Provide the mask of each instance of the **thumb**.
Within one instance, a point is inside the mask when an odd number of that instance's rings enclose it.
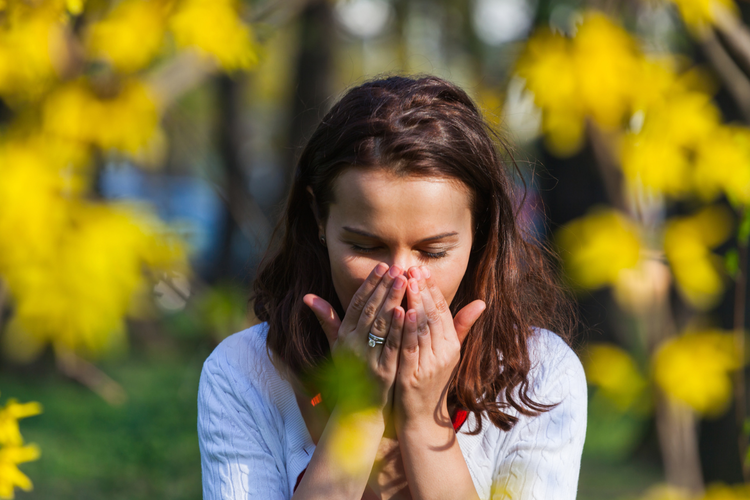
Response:
[[[303,298],[303,302],[311,309],[317,318],[328,340],[331,349],[338,336],[338,331],[341,323],[334,309],[328,302],[314,294],[306,294]]]
[[[481,300],[475,300],[461,309],[454,318],[454,326],[458,339],[462,343],[472,327],[482,313],[486,308],[485,302]]]

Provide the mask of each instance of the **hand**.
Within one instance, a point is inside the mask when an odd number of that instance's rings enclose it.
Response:
[[[392,406],[392,389],[396,374],[405,314],[404,310],[400,306],[405,292],[407,280],[398,266],[389,267],[384,263],[379,263],[373,270],[357,291],[351,300],[343,320],[339,319],[334,309],[328,302],[313,294],[306,295],[303,299],[316,315],[329,341],[335,366],[339,369],[342,358],[351,356],[365,365],[370,379],[375,381],[371,402],[375,406],[383,411],[385,417]],[[367,342],[369,332],[386,339],[384,344],[369,348]],[[358,381],[346,380],[346,377],[339,377],[339,394],[345,394],[346,386]]]
[[[424,267],[414,267],[409,270],[407,297],[409,308],[406,314],[396,385],[395,407],[397,431],[411,425],[418,426],[425,423],[437,423],[444,426],[451,425],[447,406],[447,392],[448,384],[460,358],[461,343],[486,307],[483,301],[475,300],[460,310],[453,319],[448,303],[431,277],[430,269]]]

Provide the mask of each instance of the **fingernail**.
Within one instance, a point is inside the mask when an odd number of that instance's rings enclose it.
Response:
[[[426,267],[421,267],[422,271],[425,277],[425,279],[429,279],[431,275],[431,274],[428,268]]]
[[[400,308],[396,308],[395,310],[394,308],[394,319],[398,319],[397,320],[401,318],[403,314],[402,310]]]
[[[405,279],[396,279],[393,286],[395,288],[393,289],[399,290],[403,288],[405,283]]]
[[[412,310],[407,313],[408,319],[408,320],[412,322],[416,322],[416,312]]]
[[[415,280],[411,280],[409,285],[412,291],[413,292],[418,293],[419,291],[419,286],[417,281]]]
[[[382,277],[388,269],[387,265],[383,263],[379,263],[375,268],[375,272],[377,276]]]
[[[412,271],[412,277],[417,280],[421,278],[421,274],[419,270],[419,268],[414,268]]]
[[[396,278],[400,273],[401,275],[401,269],[397,266],[392,266],[389,271],[389,276],[392,278]]]

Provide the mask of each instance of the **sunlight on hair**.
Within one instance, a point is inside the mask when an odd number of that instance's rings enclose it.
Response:
[[[652,359],[654,380],[669,397],[683,402],[700,414],[711,417],[719,416],[725,412],[731,400],[732,394],[732,372],[741,367],[741,359],[736,351],[734,338],[730,333],[717,330],[690,332],[664,342],[659,348]]]

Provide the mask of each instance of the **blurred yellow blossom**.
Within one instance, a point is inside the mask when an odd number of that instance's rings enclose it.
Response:
[[[14,499],[14,490],[16,486],[26,491],[32,491],[32,484],[30,479],[18,469],[17,464],[26,462],[36,460],[40,457],[40,449],[34,444],[25,446],[7,446],[0,448],[0,498],[5,499]]]
[[[723,243],[731,234],[733,224],[731,212],[720,206],[711,206],[689,217],[675,218],[670,219],[666,226],[664,238],[664,249],[680,292],[690,304],[699,309],[707,309],[713,306],[720,297],[724,287],[722,274],[723,264],[720,258],[712,253],[711,249]]]
[[[743,484],[730,486],[721,484],[714,484],[709,486],[701,500],[746,500],[750,499],[750,485]]]
[[[686,90],[675,84],[671,92],[660,100],[656,100],[643,110],[643,123],[639,130],[626,136],[622,144],[620,155],[623,172],[629,181],[655,192],[672,196],[684,196],[695,186],[692,180],[693,159],[695,148],[700,145],[711,147],[711,138],[719,127],[721,117],[719,111],[711,101],[710,95]]]
[[[129,314],[139,314],[133,307],[138,304],[137,295],[150,292],[144,273],[144,267],[157,274],[171,269],[188,272],[183,244],[176,240],[170,241],[159,223],[145,211],[126,206],[101,205],[79,201],[69,207],[70,221],[57,240],[49,242],[55,249],[54,258],[7,270],[4,274],[16,304],[16,310],[6,333],[5,344],[9,355],[28,362],[45,344],[51,343],[57,347],[78,352],[88,357],[94,357],[124,342],[124,319]]]
[[[361,453],[361,444],[366,438],[366,433],[369,428],[361,423],[376,419],[378,412],[375,408],[371,410],[361,410],[351,413],[344,413],[340,415],[338,425],[334,427],[334,432],[331,438],[331,447],[332,457],[343,471],[352,475],[361,474],[372,466]]]
[[[23,439],[21,435],[18,420],[32,416],[39,415],[42,411],[42,406],[37,402],[31,402],[22,404],[13,399],[9,399],[4,408],[0,409],[0,445],[6,445],[19,446],[23,444]]]
[[[545,134],[546,143],[552,152],[560,156],[566,156],[574,153],[582,146],[585,120],[589,116],[600,126],[610,129],[619,126],[631,111],[635,95],[633,79],[623,76],[635,74],[639,63],[637,46],[630,35],[601,13],[587,13],[574,38],[570,39],[543,29],[531,37],[519,59],[516,70],[519,76],[525,79],[527,88],[534,94],[535,102],[543,112],[542,128]]]
[[[592,289],[615,283],[621,270],[634,268],[638,264],[641,247],[638,227],[625,216],[613,209],[598,208],[583,217],[570,222],[557,233],[557,242],[569,277],[579,286]]]
[[[65,26],[58,13],[52,9],[26,7],[12,10],[5,17],[5,22],[0,25],[0,95],[28,98],[39,96],[57,77],[56,64],[65,59],[64,52],[67,45],[65,38]]]
[[[160,118],[156,100],[148,88],[137,80],[129,80],[124,82],[119,92],[113,97],[105,99],[98,97],[84,82],[77,82],[61,87],[46,99],[43,111],[44,131],[65,138],[95,144],[106,151],[112,149],[135,156],[146,154],[158,139]]]
[[[0,178],[0,274],[11,269],[44,259],[52,259],[56,250],[54,242],[65,227],[68,215],[69,197],[81,194],[88,181],[76,167],[78,162],[84,161],[85,153],[52,138],[40,136],[26,140],[10,141],[0,144],[0,163],[2,171]]]
[[[678,9],[682,18],[689,29],[695,34],[700,35],[703,30],[710,28],[716,17],[716,13],[717,9],[723,9],[731,13],[736,13],[736,6],[732,0],[670,0]]]
[[[682,401],[702,415],[717,416],[725,411],[732,397],[731,372],[741,367],[740,357],[736,351],[734,338],[731,334],[716,330],[690,332],[669,340],[661,345],[652,359],[654,380],[668,396],[676,400]]]
[[[673,486],[666,484],[661,484],[650,487],[640,499],[641,500],[695,500],[693,495],[689,491]]]
[[[723,192],[735,204],[745,205],[750,203],[750,130],[743,127],[736,127],[724,126],[718,128],[712,133],[697,143],[695,159],[694,184],[695,191],[705,200],[711,201]]]
[[[124,72],[133,72],[145,67],[157,54],[161,47],[166,27],[167,7],[164,2],[156,0],[126,0],[116,5],[106,18],[90,26],[86,39],[86,45],[89,52],[96,57],[102,57],[110,61],[115,68]]]
[[[170,27],[178,48],[192,48],[207,56],[213,57],[225,71],[248,69],[257,63],[258,57],[250,26],[243,22],[238,15],[235,3],[230,0],[182,0],[170,20]]]
[[[591,385],[597,386],[602,393],[622,412],[632,408],[635,403],[642,397],[648,385],[646,379],[641,373],[632,357],[623,349],[613,345],[594,343],[588,345],[586,355],[583,359],[587,382]]]

